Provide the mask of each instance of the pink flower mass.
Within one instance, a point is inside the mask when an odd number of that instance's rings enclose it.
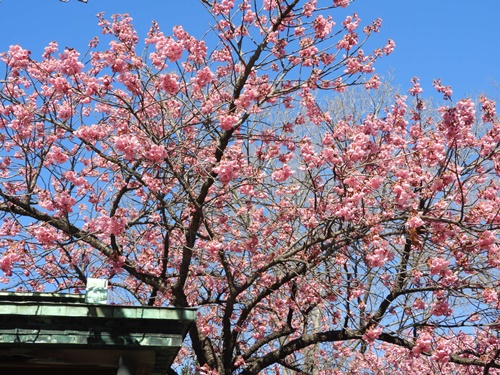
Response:
[[[99,38],[92,39],[84,49],[60,48],[55,41],[39,49],[41,57],[16,44],[0,55],[2,74],[0,97],[0,282],[5,290],[79,292],[88,277],[108,279],[115,300],[123,304],[196,308],[199,315],[168,374],[272,375],[281,374],[339,375],[344,374],[500,374],[499,288],[500,262],[500,123],[493,100],[486,97],[460,97],[438,79],[433,82],[439,105],[424,97],[423,87],[431,83],[413,77],[405,94],[394,95],[381,74],[375,74],[379,62],[398,48],[392,39],[377,40],[381,19],[369,20],[347,0],[205,0],[191,3],[193,17],[206,11],[211,23],[204,34],[179,25],[167,31],[154,21],[145,36],[136,30],[130,15],[98,15]]]
[[[435,275],[439,274],[448,266],[450,262],[447,260],[440,258],[435,258],[431,260],[430,261],[430,267],[431,275]]]
[[[285,181],[294,174],[294,171],[289,167],[285,164],[280,168],[274,171],[271,176],[276,182],[283,182]]]

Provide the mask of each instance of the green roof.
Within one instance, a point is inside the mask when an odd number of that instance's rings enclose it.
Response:
[[[172,363],[190,326],[195,318],[195,309],[87,304],[83,295],[44,293],[20,293],[0,292],[0,369],[32,368],[34,374],[49,368],[56,375],[55,369],[60,367],[62,373],[76,374],[73,369],[85,369],[96,375],[95,369],[108,370],[115,375],[120,357],[134,362],[136,367],[141,369],[140,374],[163,375]]]

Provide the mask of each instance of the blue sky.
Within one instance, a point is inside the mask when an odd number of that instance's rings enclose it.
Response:
[[[397,45],[395,52],[376,65],[377,72],[385,77],[392,70],[394,77],[394,83],[406,89],[412,76],[419,76],[427,95],[434,95],[431,85],[433,78],[441,78],[444,84],[453,86],[455,99],[462,96],[489,93],[498,98],[500,93],[491,83],[500,83],[500,29],[497,22],[500,15],[500,0],[357,0],[347,9],[351,12],[356,11],[364,23],[381,16],[383,20],[382,32],[373,38],[373,45],[383,45],[388,38],[394,39]],[[55,0],[0,0],[0,12],[2,19],[0,26],[0,51],[4,51],[12,44],[18,44],[32,51],[35,57],[39,57],[44,46],[55,39],[61,47],[69,46],[83,51],[91,38],[100,34],[95,15],[102,11],[109,15],[116,13],[130,13],[141,37],[144,37],[153,19],[157,20],[164,32],[169,33],[173,25],[182,25],[187,31],[199,37],[208,29],[208,18],[198,0],[88,0],[87,4],[75,0],[65,3]],[[336,21],[341,22],[340,14],[334,11],[332,15]],[[319,4],[329,3],[333,0],[319,0]]]

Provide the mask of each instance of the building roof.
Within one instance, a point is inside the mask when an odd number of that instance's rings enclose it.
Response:
[[[0,292],[0,369],[10,369],[12,374],[18,368],[33,368],[33,373],[42,374],[44,370],[53,375],[58,374],[57,369],[65,374],[78,375],[78,371],[95,375],[104,374],[115,374],[121,360],[133,363],[135,374],[163,375],[170,366],[182,345],[183,340],[195,318],[196,309],[187,309],[156,307],[108,305],[86,303],[84,295],[48,293],[20,293]]]

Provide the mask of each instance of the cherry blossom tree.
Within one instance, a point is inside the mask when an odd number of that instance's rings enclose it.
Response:
[[[201,1],[215,25],[199,40],[178,25],[169,36],[154,22],[142,45],[128,15],[98,16],[106,44],[94,38],[85,54],[50,43],[39,60],[17,44],[1,56],[5,69],[0,96],[0,267],[5,288],[35,291],[80,291],[89,277],[107,278],[116,295],[136,303],[159,306],[198,307],[198,317],[178,358],[177,370],[203,374],[462,373],[499,373],[498,252],[500,146],[500,126],[493,101],[486,98],[452,101],[452,89],[436,80],[435,87],[445,97],[435,116],[427,113],[418,80],[414,80],[408,96],[396,96],[391,104],[361,116],[333,113],[325,101],[355,84],[373,90],[381,83],[373,71],[376,60],[393,52],[392,40],[368,53],[363,50],[369,37],[380,29],[381,20],[363,24],[357,14],[345,16],[350,0]]]

